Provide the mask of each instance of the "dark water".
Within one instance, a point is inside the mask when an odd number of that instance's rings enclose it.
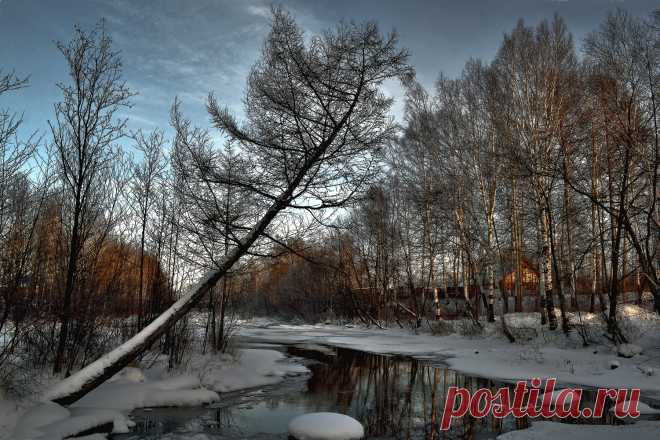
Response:
[[[474,390],[483,387],[497,388],[504,385],[488,379],[466,376],[439,365],[407,358],[371,354],[347,349],[336,348],[323,352],[293,347],[273,346],[292,355],[304,358],[312,375],[287,378],[282,384],[236,393],[222,394],[220,403],[202,408],[159,408],[136,411],[131,415],[137,425],[132,434],[115,437],[122,439],[190,438],[197,440],[216,439],[286,439],[288,422],[299,415],[311,412],[330,411],[351,415],[362,423],[369,439],[470,439],[493,438],[503,432],[528,427],[528,420],[483,418],[478,420],[468,417],[453,420],[451,431],[442,432],[438,430],[447,388],[454,385]],[[607,419],[595,420],[581,420],[580,423],[613,423]]]

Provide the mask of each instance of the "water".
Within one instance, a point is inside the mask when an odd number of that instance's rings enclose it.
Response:
[[[326,411],[338,412],[350,415],[363,423],[368,439],[471,439],[494,438],[502,432],[528,427],[528,421],[509,418],[500,421],[489,417],[477,420],[468,417],[454,421],[450,431],[441,433],[438,429],[447,388],[454,385],[474,390],[481,387],[499,388],[503,384],[487,379],[463,375],[440,365],[408,358],[371,354],[348,349],[334,348],[322,352],[294,346],[270,346],[302,358],[311,371],[311,375],[287,378],[283,383],[259,389],[221,395],[221,402],[204,408],[158,408],[136,411],[131,415],[137,426],[131,434],[118,436],[119,439],[174,439],[178,438],[207,439],[287,439],[287,425],[292,418],[309,412]],[[607,419],[597,420],[581,420],[580,423],[612,423]]]

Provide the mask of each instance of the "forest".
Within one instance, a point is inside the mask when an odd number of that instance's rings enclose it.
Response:
[[[367,328],[441,332],[447,322],[462,321],[475,332],[495,322],[510,343],[521,342],[515,316],[530,313],[546,331],[578,338],[585,347],[596,342],[582,316],[596,316],[605,328],[605,339],[616,345],[636,342],[621,321],[621,306],[631,304],[660,316],[660,209],[658,115],[660,92],[660,9],[640,18],[618,8],[582,41],[575,41],[562,16],[534,23],[519,21],[503,37],[490,59],[470,58],[457,78],[440,73],[432,88],[422,86],[396,33],[382,33],[375,23],[341,23],[329,31],[309,37],[284,8],[271,9],[271,29],[245,82],[244,113],[238,116],[210,89],[205,103],[207,120],[190,120],[177,97],[168,109],[171,126],[149,131],[129,129],[130,109],[136,93],[123,77],[122,55],[113,42],[111,27],[102,19],[95,28],[74,28],[70,40],[54,44],[66,63],[67,80],[56,84],[62,98],[52,106],[47,132],[21,135],[24,115],[2,105],[2,97],[30,87],[30,73],[0,67],[0,388],[20,394],[37,369],[70,381],[49,395],[57,404],[72,404],[122,369],[155,352],[167,356],[168,368],[174,369],[193,352],[226,352],[244,320],[265,317],[300,323],[349,323]],[[389,82],[400,84],[406,95],[402,117],[392,115],[393,98],[382,89]]]

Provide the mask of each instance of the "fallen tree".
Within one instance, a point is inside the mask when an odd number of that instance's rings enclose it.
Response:
[[[241,172],[239,177],[230,177],[214,171],[209,137],[204,130],[195,129],[183,118],[176,102],[172,110],[172,123],[176,131],[175,148],[188,152],[201,178],[206,181],[232,185],[257,195],[266,207],[258,219],[241,237],[231,236],[234,246],[220,262],[171,307],[129,340],[59,383],[45,394],[44,398],[66,406],[75,402],[118,372],[149,347],[194,306],[261,237],[273,237],[271,222],[285,209],[312,211],[340,207],[352,198],[370,175],[380,147],[394,134],[395,126],[388,114],[392,102],[378,90],[385,79],[408,77],[412,74],[405,51],[398,49],[395,35],[382,36],[374,24],[340,25],[334,30],[315,37],[307,44],[301,31],[287,12],[274,8],[272,27],[264,45],[261,56],[249,75],[245,100],[246,122],[241,127],[227,109],[218,106],[213,96],[209,96],[207,107],[214,124],[229,141],[238,145],[252,167]]]

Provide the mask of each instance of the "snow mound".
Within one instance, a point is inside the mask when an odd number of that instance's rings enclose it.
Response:
[[[279,383],[287,376],[305,374],[310,371],[303,365],[294,363],[288,360],[285,354],[276,350],[268,349],[240,349],[236,356],[225,355],[205,358],[205,363],[197,368],[202,371],[201,375],[203,384],[209,388],[218,392],[228,392]]]
[[[173,406],[195,406],[213,402],[220,399],[217,393],[202,387],[199,378],[189,375],[185,375],[162,380],[139,383],[120,379],[103,384],[73,404],[71,408],[100,408],[124,411],[130,411],[137,408]]]
[[[639,346],[634,344],[620,344],[617,349],[617,354],[621,357],[627,358],[631,358],[642,353],[643,349]]]
[[[108,424],[113,424],[112,433],[125,433],[129,432],[129,426],[134,426],[134,422],[130,421],[121,412],[102,409],[87,409],[83,411],[72,409],[70,417],[41,427],[38,430],[44,434],[33,438],[38,439],[64,439],[82,432]]]
[[[160,406],[196,406],[220,400],[217,393],[202,387],[198,377],[187,375],[160,380],[149,381],[140,369],[134,368],[127,368],[86,395],[67,409],[52,402],[44,402],[29,410],[18,420],[12,438],[18,440],[61,439],[105,425],[111,425],[112,433],[127,433],[135,424],[123,414],[138,408]],[[92,435],[91,439],[106,438]]]
[[[554,422],[547,422],[534,422],[531,428],[522,430],[508,432],[497,437],[498,440],[555,440],[563,438],[574,440],[590,440],[594,439],[603,440],[617,440],[629,438],[633,438],[636,440],[657,440],[660,436],[660,423],[644,421],[629,425],[587,425],[569,424]]]
[[[18,421],[15,427],[13,436],[16,440],[36,438],[43,434],[38,428],[66,419],[71,415],[70,411],[63,407],[53,402],[45,402],[27,410]]]
[[[15,428],[12,438],[16,440],[32,440],[43,439],[56,440],[63,439],[88,430],[107,424],[113,424],[113,433],[126,433],[134,423],[121,413],[117,411],[98,409],[82,409],[74,408],[69,410],[53,402],[45,402],[28,410],[19,420]],[[106,438],[104,435],[96,438]]]
[[[307,414],[294,418],[290,423],[288,427],[289,434],[298,440],[347,440],[360,439],[364,437],[364,430],[362,425],[356,420],[349,416],[336,413],[321,412]]]

